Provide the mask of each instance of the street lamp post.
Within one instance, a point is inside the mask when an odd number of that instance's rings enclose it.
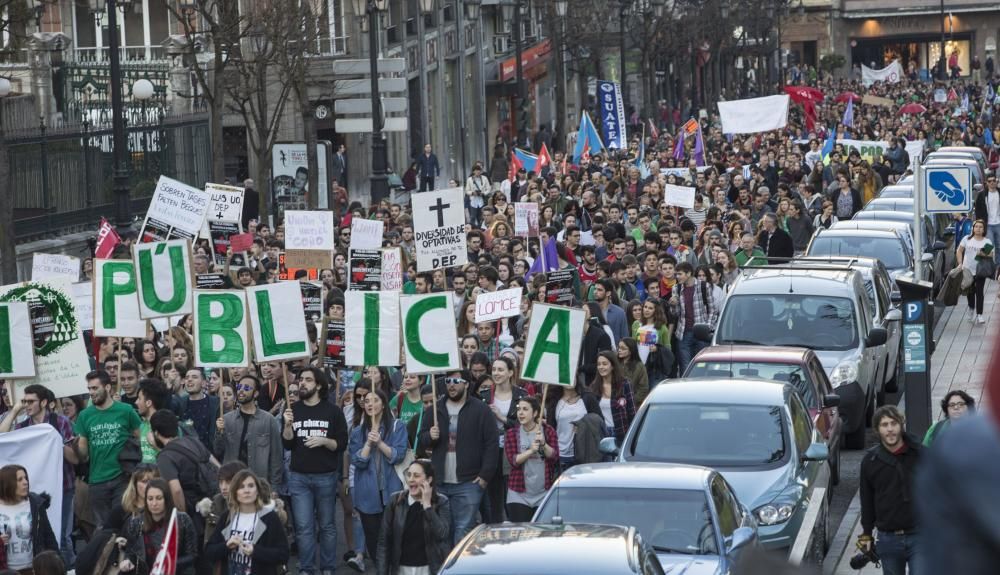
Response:
[[[486,123],[487,114],[485,108],[485,84],[483,60],[482,24],[481,13],[482,0],[465,0],[466,17],[475,23],[475,51],[476,69],[475,84],[477,92],[476,97],[477,102],[476,111],[477,119],[475,125],[480,128],[483,146],[482,153],[482,159],[488,166],[491,158],[491,151],[489,139],[487,135],[488,129]]]
[[[153,84],[147,79],[143,78],[136,81],[132,87],[132,94],[133,98],[141,102],[140,124],[142,131],[143,177],[148,179],[148,141],[146,127],[147,122],[146,113],[146,107],[148,100],[152,98],[155,92]]]
[[[108,51],[110,72],[114,169],[113,170],[113,189],[115,200],[115,222],[119,232],[125,232],[130,230],[132,219],[130,199],[130,169],[126,162],[127,152],[126,130],[123,109],[122,79],[120,57],[120,33],[118,27],[118,8],[127,9],[133,0],[92,0],[96,12],[102,12],[106,10],[108,15],[109,41]]]
[[[425,18],[434,12],[434,0],[419,0],[419,13],[417,21],[418,50],[417,55],[420,61],[418,66],[419,76],[420,104],[420,131],[421,141],[417,143],[414,152],[418,155],[422,150],[424,144],[432,142],[430,122],[428,115],[430,100],[428,95],[430,91],[427,82],[427,68],[425,44]]]
[[[17,282],[16,237],[14,226],[14,200],[13,193],[0,193],[0,265],[0,280],[5,284]],[[5,107],[6,98],[10,93],[12,88],[10,80],[4,77],[0,77],[0,180],[5,186],[9,180],[9,160],[3,118],[3,111]]]
[[[624,106],[627,115],[629,112],[629,91],[626,82],[627,77],[626,66],[626,39],[625,24],[630,0],[621,0],[619,10],[620,53],[620,80]]]
[[[384,119],[380,101],[378,63],[379,40],[378,36],[380,28],[379,13],[385,10],[387,6],[387,0],[354,0],[355,14],[360,18],[367,17],[368,23],[371,87],[372,145],[372,169],[370,179],[370,194],[372,203],[376,204],[389,195],[387,173],[388,164],[386,143],[382,131],[384,124]]]
[[[512,20],[512,32],[515,49],[516,102],[515,113],[511,115],[515,121],[516,136],[515,145],[522,148],[525,144],[527,137],[527,120],[528,108],[526,87],[523,79],[522,46],[522,0],[516,0],[502,4],[504,19],[508,21]]]

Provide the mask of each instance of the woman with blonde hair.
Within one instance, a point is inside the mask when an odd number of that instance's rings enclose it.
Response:
[[[120,501],[112,507],[107,526],[120,532],[131,518],[141,516],[145,503],[146,488],[150,480],[161,478],[159,470],[154,464],[146,463],[139,463],[133,472]]]
[[[289,560],[289,544],[282,522],[270,500],[270,488],[250,470],[242,470],[234,476],[229,486],[228,509],[220,518],[216,528],[205,548],[205,556],[213,564],[219,566],[223,575],[277,575]]]

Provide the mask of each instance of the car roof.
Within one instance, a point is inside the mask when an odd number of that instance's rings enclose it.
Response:
[[[719,345],[703,348],[692,361],[714,361],[718,362],[731,361],[744,361],[762,363],[805,363],[810,355],[814,354],[813,349],[785,346]]]
[[[910,227],[907,222],[895,220],[881,220],[876,217],[871,219],[853,220],[845,220],[836,222],[830,229],[839,230],[849,230],[853,229],[886,231],[889,230],[902,230],[909,234]]]
[[[860,272],[844,268],[822,267],[822,269],[812,269],[781,266],[769,266],[756,268],[745,268],[741,277],[730,292],[730,296],[737,295],[757,295],[786,294],[793,287],[793,293],[800,291],[809,294],[845,297],[843,285],[851,281],[852,276],[860,277]]]
[[[577,465],[564,472],[557,481],[557,485],[563,488],[585,488],[590,487],[658,489],[701,490],[707,486],[714,472],[708,468],[690,465],[652,462],[632,462],[628,463],[601,463]]]
[[[765,406],[784,405],[786,396],[794,389],[787,384],[779,385],[772,381],[741,378],[693,378],[687,379],[664,380],[647,397],[646,403],[652,404],[663,403],[687,403],[713,405],[756,405]]]
[[[913,197],[909,198],[874,198],[867,203],[865,207],[866,210],[871,211],[869,207],[878,206],[885,206],[889,205],[900,206],[913,205]]]
[[[797,257],[788,263],[795,265],[799,262],[803,265],[828,265],[832,267],[843,267],[860,270],[866,277],[871,274],[872,270],[882,265],[880,260],[872,257],[860,256],[833,256],[819,255],[807,256],[803,255]]]
[[[831,228],[817,231],[817,237],[827,236],[848,237],[892,238],[901,239],[898,233],[894,230],[857,229]]]
[[[454,549],[440,572],[443,575],[505,575],[513,573],[529,575],[553,575],[571,572],[579,574],[632,573],[637,571],[632,562],[638,560],[634,555],[634,530],[625,526],[590,524],[516,524],[482,525],[474,530]]]

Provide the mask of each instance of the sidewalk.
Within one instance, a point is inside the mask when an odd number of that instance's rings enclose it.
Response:
[[[940,416],[940,402],[947,393],[954,389],[966,391],[973,397],[978,405],[982,405],[986,370],[989,364],[997,331],[1000,327],[1000,302],[997,282],[990,281],[987,285],[983,314],[987,321],[983,324],[971,323],[975,312],[968,310],[964,296],[960,299],[959,304],[952,309],[931,360],[932,407],[935,418]],[[856,495],[845,517],[845,521],[854,521],[853,528],[842,557],[827,557],[823,572],[838,575],[881,575],[882,571],[870,565],[859,572],[850,568],[849,560],[856,552],[855,542],[861,533],[859,500]]]

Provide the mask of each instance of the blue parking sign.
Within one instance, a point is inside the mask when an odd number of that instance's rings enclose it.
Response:
[[[957,166],[953,167],[943,166],[923,167],[923,193],[925,213],[945,213],[968,212],[972,209],[972,175],[969,166]]]

